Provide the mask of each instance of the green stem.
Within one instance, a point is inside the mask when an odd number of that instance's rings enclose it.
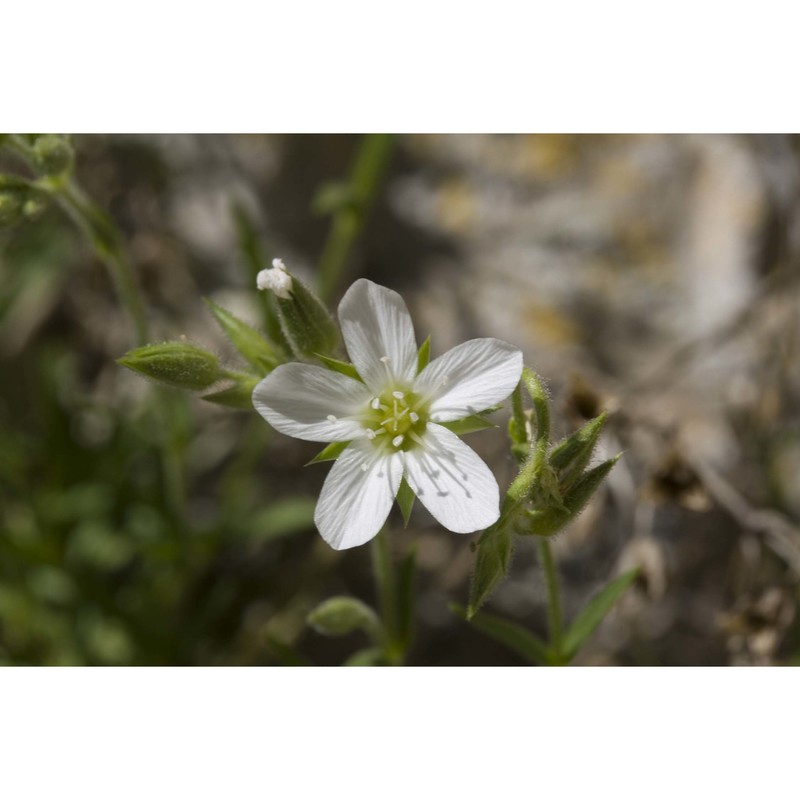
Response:
[[[562,618],[561,603],[557,570],[549,539],[542,537],[539,541],[539,549],[542,565],[545,575],[548,598],[548,620],[550,644],[555,664],[559,665],[563,663],[562,650]]]
[[[371,206],[376,196],[389,162],[393,146],[393,136],[384,134],[371,134],[363,137],[358,146],[348,182],[350,200],[334,214],[332,225],[318,265],[317,289],[323,301],[330,300],[343,274],[350,252],[362,229]]]
[[[120,234],[109,217],[73,180],[64,181],[49,182],[54,188],[53,194],[62,207],[89,240],[98,256],[105,264],[113,281],[122,305],[127,311],[136,341],[140,346],[150,341],[144,301],[133,271],[123,250]]]
[[[388,539],[385,529],[382,529],[371,542],[371,548],[374,574],[379,606],[385,634],[385,655],[388,663],[395,665],[402,664],[404,656],[402,644],[398,640],[398,616],[396,582],[395,571]]]

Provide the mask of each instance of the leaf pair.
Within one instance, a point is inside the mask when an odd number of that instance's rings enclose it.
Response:
[[[453,606],[454,612],[466,619],[477,629],[515,651],[531,664],[544,665],[554,665],[569,664],[613,607],[622,594],[632,585],[638,574],[638,569],[634,569],[616,578],[591,598],[569,627],[564,635],[558,652],[533,633],[517,623],[483,612],[470,615],[460,606]]]

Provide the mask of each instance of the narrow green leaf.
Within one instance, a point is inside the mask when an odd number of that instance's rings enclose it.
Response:
[[[505,577],[509,569],[514,547],[513,535],[502,517],[501,521],[485,531],[478,540],[476,561],[470,587],[470,598],[466,616],[471,619],[481,606],[488,598],[501,580]]]
[[[470,624],[485,634],[505,645],[516,652],[532,664],[545,665],[551,663],[551,655],[547,646],[539,637],[518,624],[484,612],[480,612],[469,617],[466,612],[461,606],[453,605],[452,610],[464,619],[468,619]]]
[[[353,365],[319,353],[313,354],[326,365],[330,369],[345,375],[363,383],[363,382],[356,369]]]
[[[337,596],[324,601],[308,615],[307,620],[308,624],[321,634],[329,636],[342,636],[358,630],[363,630],[369,634],[375,639],[379,639],[381,634],[381,623],[374,610],[361,601],[353,597]]]
[[[332,442],[320,451],[315,457],[304,465],[307,466],[318,463],[334,460],[343,452],[350,443],[351,442]]]
[[[476,414],[459,420],[438,423],[458,435],[462,435],[478,431],[497,427],[494,423],[488,420],[481,414]]]
[[[247,271],[248,285],[252,287],[256,286],[257,275],[271,259],[263,248],[255,225],[244,205],[238,202],[234,202],[231,208],[231,212],[237,237],[237,243]],[[269,339],[280,344],[282,350],[290,351],[289,345],[284,339],[274,304],[267,293],[258,292],[265,328]]]
[[[242,357],[261,374],[266,374],[285,359],[276,346],[267,340],[263,334],[211,300],[206,297],[205,301],[221,328]]]
[[[258,379],[252,376],[242,375],[233,384],[218,391],[208,394],[202,396],[202,399],[212,403],[242,410],[253,411],[252,395],[255,388],[258,383]]]
[[[262,511],[249,518],[244,533],[253,539],[264,542],[277,540],[304,531],[312,529],[314,525],[315,498],[303,496],[295,496],[273,502]]]
[[[429,335],[418,350],[417,362],[417,370],[419,374],[428,364],[430,359],[430,350],[431,336]]]
[[[407,527],[416,497],[413,491],[408,484],[404,476],[403,477],[397,494],[396,499],[404,520],[405,527]]]
[[[412,546],[406,555],[398,571],[396,588],[397,594],[397,638],[402,651],[406,651],[411,641],[413,632],[414,607],[416,574],[416,549]]]
[[[639,570],[635,568],[615,579],[589,600],[587,604],[574,620],[564,637],[563,644],[564,652],[568,660],[572,659],[583,644],[594,631],[606,616],[619,598],[634,582],[638,574]]]

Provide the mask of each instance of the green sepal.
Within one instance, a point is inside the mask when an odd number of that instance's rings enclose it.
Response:
[[[244,374],[237,375],[233,384],[222,389],[202,396],[203,400],[235,409],[252,411],[254,407],[252,399],[253,392],[260,379]],[[232,373],[228,373],[226,377],[231,377]]]
[[[255,329],[209,299],[205,298],[206,303],[225,334],[245,361],[263,375],[264,375],[286,359],[266,337]]]
[[[484,612],[480,612],[469,617],[463,607],[454,604],[450,607],[457,615],[469,621],[475,628],[516,652],[529,662],[533,664],[546,665],[552,663],[552,656],[546,644],[534,634],[518,624]]]
[[[559,481],[563,490],[567,489],[583,472],[589,462],[607,418],[608,414],[604,413],[589,422],[555,446],[551,452],[549,458],[551,466],[559,473]]]
[[[458,435],[462,435],[487,429],[497,427],[494,423],[488,420],[481,414],[476,414],[462,419],[448,422],[441,422],[437,423]]]
[[[363,630],[375,638],[379,638],[381,631],[381,623],[374,610],[358,599],[344,596],[337,596],[324,601],[307,616],[307,623],[319,633],[329,636],[343,636],[358,630]]]
[[[336,359],[319,353],[313,354],[327,367],[332,370],[340,373],[363,383],[362,379],[353,364]]]
[[[350,442],[332,442],[320,451],[315,457],[304,465],[307,466],[318,463],[335,460],[346,449]]]
[[[121,365],[139,373],[150,379],[178,388],[199,391],[208,388],[226,376],[216,355],[190,343],[177,341],[144,346],[130,351],[116,361]]]
[[[404,477],[403,476],[396,496],[396,500],[401,511],[404,521],[404,526],[407,527],[409,522],[416,496]]]
[[[526,520],[523,524],[523,529],[517,532],[529,535],[550,536],[554,535],[580,514],[597,489],[621,456],[621,454],[606,461],[583,474],[563,496],[561,505],[555,504],[548,507],[526,512]]]
[[[428,364],[430,359],[430,350],[431,336],[429,335],[420,347],[417,356],[417,373],[421,372]]]
[[[584,643],[603,620],[623,593],[633,584],[639,573],[639,568],[634,568],[611,582],[589,600],[587,604],[574,620],[564,636],[563,641],[563,651],[568,661],[572,659]]]
[[[332,354],[337,350],[340,340],[339,330],[330,314],[321,301],[302,281],[293,274],[289,273],[292,281],[292,286],[289,298],[274,297],[283,335],[290,344],[295,355],[300,358],[309,358]]]
[[[470,585],[470,595],[466,618],[471,619],[495,589],[497,585],[508,573],[514,548],[514,536],[504,517],[499,522],[485,531],[478,540],[475,566]]]

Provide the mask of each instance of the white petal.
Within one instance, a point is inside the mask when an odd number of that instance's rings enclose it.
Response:
[[[349,417],[366,409],[372,395],[367,387],[352,378],[321,367],[294,362],[279,366],[257,385],[253,393],[253,404],[262,416],[281,433],[300,439],[323,442],[348,441],[364,434],[363,426],[356,420]]]
[[[323,538],[337,551],[360,545],[370,540],[379,532],[389,513],[402,476],[402,461],[399,453],[384,454],[369,443],[353,442],[339,457],[325,480],[315,512],[315,522]]]
[[[433,398],[430,410],[431,419],[440,422],[457,420],[488,408],[508,397],[520,380],[523,364],[522,354],[519,349],[501,340],[489,338],[471,340],[457,346],[433,361],[419,374],[414,387],[416,392]]]
[[[490,470],[477,454],[450,431],[438,425],[429,423],[424,436],[425,446],[405,452],[405,475],[409,485],[434,518],[449,530],[458,533],[467,533],[487,528],[499,518],[499,489],[496,481]]]
[[[359,279],[350,287],[339,305],[338,314],[342,333],[349,357],[364,381],[376,393],[380,393],[387,382],[387,367],[396,382],[410,384],[416,374],[417,354],[413,325],[405,303],[399,294],[365,279]],[[380,361],[388,355],[388,362]]]

